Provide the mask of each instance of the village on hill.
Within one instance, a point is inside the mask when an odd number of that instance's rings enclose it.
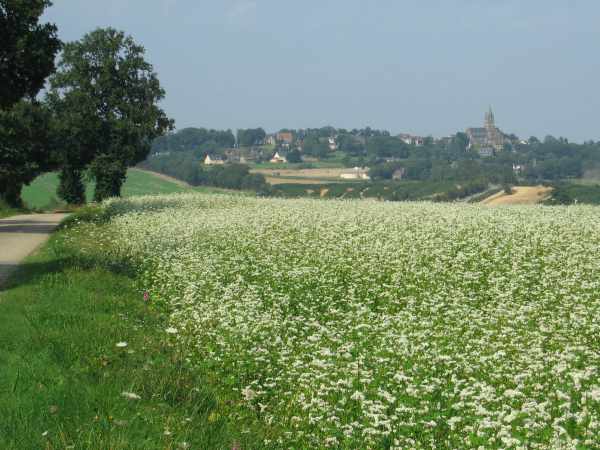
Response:
[[[388,131],[369,128],[347,130],[330,126],[312,129],[286,129],[270,133],[261,128],[237,130],[236,135],[230,130],[210,130],[199,128],[186,128],[159,138],[154,143],[151,154],[142,167],[182,179],[192,184],[206,184],[235,189],[249,186],[262,195],[343,198],[376,198],[388,200],[480,201],[503,192],[507,195],[519,191],[520,185],[539,186],[586,177],[585,167],[593,166],[598,158],[598,144],[591,142],[577,144],[553,136],[521,138],[498,127],[492,107],[483,114],[482,123],[451,135],[437,138],[406,133],[393,134]],[[534,189],[540,194],[536,201],[570,202],[596,194],[581,194],[582,187],[564,189],[562,184],[551,189]],[[513,196],[513,201],[520,202],[520,196]]]
[[[419,136],[407,133],[403,133],[393,136],[388,131],[362,130],[339,130],[331,127],[315,130],[307,129],[285,130],[268,134],[261,128],[253,130],[244,130],[238,134],[235,146],[213,153],[207,152],[202,163],[208,166],[230,163],[243,163],[269,162],[274,164],[291,162],[296,163],[304,161],[313,162],[319,159],[324,159],[339,150],[344,150],[350,147],[362,147],[367,149],[369,137],[381,135],[391,138],[397,146],[407,146],[422,147],[426,145],[447,145],[455,139],[456,135],[438,138]],[[465,133],[468,139],[467,150],[474,151],[481,157],[492,157],[503,151],[512,151],[515,145],[528,145],[528,141],[519,138],[513,134],[506,134],[496,126],[494,114],[491,108],[486,112],[483,127],[466,127]],[[255,138],[249,141],[246,137],[247,132]],[[290,162],[286,156],[292,154]]]

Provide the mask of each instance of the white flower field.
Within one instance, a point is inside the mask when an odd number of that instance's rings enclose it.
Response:
[[[600,209],[592,207],[490,207],[420,203],[258,199],[241,196],[186,194],[110,201],[106,207],[113,215],[108,227],[115,248],[142,264],[142,283],[152,299],[169,305],[171,336],[188,349],[191,361],[208,365],[245,408],[253,409],[274,433],[264,447],[283,448],[420,448],[600,449]]]

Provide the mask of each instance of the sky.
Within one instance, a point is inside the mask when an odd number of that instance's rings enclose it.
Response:
[[[498,126],[506,133],[514,133],[522,137],[554,135],[575,141],[600,140],[600,0],[587,0],[151,0],[56,0],[43,19],[56,23],[63,41],[76,40],[95,28],[110,26],[124,31],[145,47],[148,61],[152,63],[167,94],[162,106],[180,129],[190,126],[224,129],[262,127],[271,132],[286,128],[311,128],[329,125],[349,129],[366,127],[440,137],[483,124],[484,112],[492,105]]]

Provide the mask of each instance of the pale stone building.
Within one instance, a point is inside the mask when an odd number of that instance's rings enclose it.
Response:
[[[469,138],[469,149],[475,149],[483,156],[490,156],[499,151],[502,151],[507,140],[504,134],[500,129],[496,127],[494,114],[491,107],[485,115],[484,128],[469,128],[465,131]]]

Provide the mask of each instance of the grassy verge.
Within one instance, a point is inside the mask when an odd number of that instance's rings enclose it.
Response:
[[[0,219],[16,215],[29,213],[28,212],[28,211],[24,209],[17,209],[9,207],[9,206],[2,201],[0,201]]]
[[[24,214],[25,212],[16,209],[8,208],[4,208],[0,206],[0,219],[9,217],[20,214]]]
[[[187,363],[186,356],[175,343],[176,336],[166,332],[166,312],[152,301],[144,302],[141,289],[136,284],[134,267],[126,262],[107,259],[100,251],[102,245],[86,243],[84,234],[76,226],[59,231],[38,254],[28,259],[0,293],[0,449],[97,449],[258,448],[259,435],[254,428],[255,418],[234,413],[235,401],[215,394],[218,381],[209,379]],[[86,213],[88,219],[95,216],[89,209]]]

